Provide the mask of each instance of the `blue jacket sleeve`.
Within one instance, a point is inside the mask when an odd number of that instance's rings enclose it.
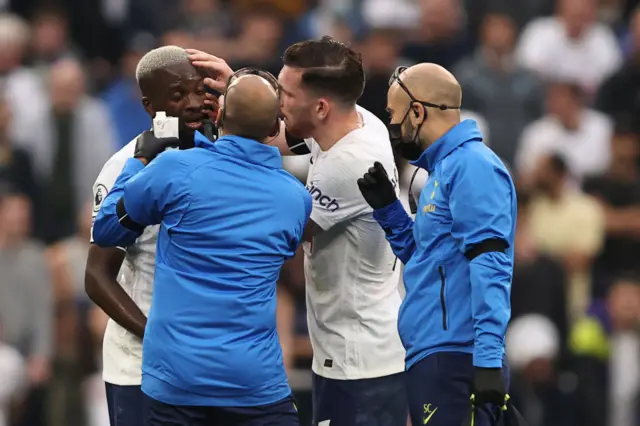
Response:
[[[383,229],[395,255],[405,264],[409,261],[416,249],[415,240],[413,234],[413,221],[406,212],[400,201],[396,200],[395,202],[381,209],[374,210],[373,216]]]
[[[136,159],[132,158],[126,162],[124,167],[105,199],[94,221],[92,235],[94,243],[102,247],[108,247],[119,246],[126,247],[133,244],[140,234],[121,225],[116,209],[118,203],[124,192],[124,187],[126,183],[140,171],[144,169],[143,163]]]
[[[133,231],[121,225],[121,219],[118,214],[116,207],[122,197],[125,212],[130,220],[143,227],[158,224],[162,221],[164,215],[170,207],[177,204],[186,208],[185,198],[189,195],[183,190],[185,180],[182,172],[186,170],[179,158],[179,151],[169,151],[160,155],[145,168],[137,159],[129,159],[116,183],[103,204],[94,224],[94,241],[101,246],[131,245],[140,236],[141,232]]]
[[[510,293],[513,268],[513,238],[515,215],[513,187],[509,176],[505,169],[484,158],[465,156],[453,171],[450,183],[450,208],[452,216],[452,235],[459,243],[459,249],[464,253],[477,244],[486,240],[499,239],[507,243],[509,247],[506,253],[500,252],[489,252],[479,255],[469,262],[472,312],[475,332],[475,340],[473,358],[474,366],[485,368],[501,368],[504,351],[504,339],[511,311],[510,300]]]

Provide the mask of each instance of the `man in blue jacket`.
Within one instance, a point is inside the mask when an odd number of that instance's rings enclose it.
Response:
[[[95,243],[102,246],[126,246],[134,242],[146,226],[160,223],[153,297],[143,342],[142,390],[145,395],[145,426],[167,425],[299,425],[285,371],[276,328],[276,282],[285,259],[292,257],[301,240],[312,207],[311,196],[295,178],[283,170],[279,150],[264,143],[276,135],[279,129],[279,90],[275,78],[249,74],[232,76],[218,117],[222,136],[214,144],[200,134],[196,134],[196,147],[190,150],[162,152],[165,142],[148,135],[139,139],[134,158],[129,159],[95,220],[93,235]]]
[[[399,150],[416,166],[428,170],[429,178],[420,194],[415,221],[410,218],[397,198],[384,168],[377,162],[358,182],[362,193],[374,210],[374,216],[386,233],[394,252],[405,265],[404,276],[406,295],[400,310],[399,331],[406,350],[407,388],[413,425],[458,426],[470,415],[470,402],[484,409],[477,410],[473,422],[476,426],[493,425],[496,409],[506,404],[507,372],[503,367],[505,334],[510,315],[510,289],[512,276],[516,202],[515,188],[508,172],[498,157],[482,143],[482,135],[473,120],[460,121],[461,89],[454,76],[436,64],[420,64],[407,69],[399,68],[392,77],[388,94],[388,109],[391,116],[390,133]],[[494,411],[484,404],[496,404]]]

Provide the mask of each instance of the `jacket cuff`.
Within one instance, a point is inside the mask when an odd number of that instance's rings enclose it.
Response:
[[[384,228],[390,228],[394,225],[398,223],[404,216],[408,216],[402,204],[398,198],[394,202],[387,206],[373,211],[373,216],[376,221]]]
[[[473,366],[481,368],[501,368],[503,364],[504,350],[503,341],[496,336],[486,334],[481,337],[483,341],[479,343],[477,338],[475,345],[473,355]],[[492,341],[485,341],[488,339]]]

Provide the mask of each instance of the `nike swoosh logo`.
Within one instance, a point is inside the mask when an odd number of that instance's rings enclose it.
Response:
[[[426,425],[430,420],[436,412],[438,408],[437,407],[427,416],[429,417],[424,418],[423,423],[423,425]]]

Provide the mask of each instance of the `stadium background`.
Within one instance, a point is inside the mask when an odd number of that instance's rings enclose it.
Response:
[[[0,0],[0,325],[0,424],[35,426],[99,426],[108,424],[103,388],[99,373],[101,340],[106,318],[85,296],[83,283],[92,205],[91,186],[103,162],[150,124],[142,109],[134,78],[135,64],[146,51],[165,43],[198,48],[226,58],[234,68],[253,64],[278,74],[282,49],[296,40],[329,34],[356,47],[362,53],[367,72],[367,87],[359,103],[386,121],[385,104],[388,77],[396,66],[426,61],[439,63],[453,72],[462,83],[464,116],[478,119],[490,144],[509,166],[518,182],[520,200],[513,293],[513,318],[507,341],[513,376],[513,396],[533,426],[640,426],[640,336],[638,332],[640,293],[637,276],[640,269],[640,151],[638,121],[640,109],[640,16],[634,0],[319,0],[68,0],[55,3],[32,0]],[[308,421],[308,392],[311,349],[306,333],[302,271],[288,279],[295,285],[279,288],[279,328],[292,384],[296,390],[304,422]],[[307,158],[288,159],[287,167],[304,181]],[[412,169],[399,159],[405,200]],[[418,173],[415,192],[426,177]]]

